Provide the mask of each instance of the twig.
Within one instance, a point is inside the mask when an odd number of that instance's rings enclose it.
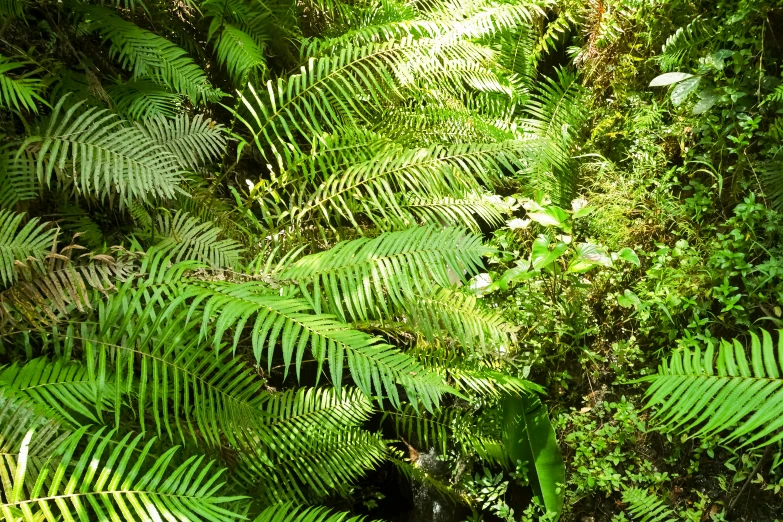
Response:
[[[772,446],[770,443],[761,458],[752,471],[749,475],[738,494],[732,500],[727,507],[725,512],[725,516],[728,517],[730,513],[745,490],[751,482],[751,481],[756,475],[764,462],[768,457],[771,452]]]

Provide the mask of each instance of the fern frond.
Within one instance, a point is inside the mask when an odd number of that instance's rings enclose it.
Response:
[[[347,513],[333,512],[327,508],[321,507],[300,507],[290,503],[276,504],[268,507],[254,519],[254,522],[361,522],[365,517],[352,517]]]
[[[25,63],[12,61],[12,59],[0,55],[0,108],[4,107],[19,110],[28,110],[37,114],[38,112],[36,101],[46,104],[46,101],[38,94],[43,91],[44,85],[40,78],[30,77],[26,74],[12,76],[7,73],[25,67]]]
[[[265,405],[265,410],[269,419],[269,425],[276,429],[286,430],[293,436],[322,431],[338,431],[353,426],[360,426],[368,420],[374,409],[368,398],[357,389],[348,388],[339,394],[332,388],[298,388],[270,396]]]
[[[224,23],[215,43],[215,51],[219,64],[226,67],[236,85],[241,86],[251,71],[257,70],[262,72],[267,68],[262,45],[246,32],[228,23]]]
[[[357,228],[361,229],[356,219],[357,214],[362,213],[383,230],[388,230],[390,224],[395,228],[407,228],[414,224],[411,214],[401,207],[399,194],[404,194],[409,198],[457,197],[467,193],[479,191],[482,183],[490,187],[503,171],[517,171],[514,166],[522,155],[531,150],[531,142],[526,140],[514,140],[506,142],[491,144],[455,144],[447,147],[436,146],[425,149],[401,150],[393,147],[381,152],[369,161],[351,166],[339,175],[334,175],[316,189],[312,197],[301,207],[292,211],[295,218],[301,220],[318,210],[325,219],[334,221],[334,216],[341,216]]]
[[[220,91],[211,86],[204,71],[189,57],[185,51],[166,39],[125,20],[113,11],[99,6],[90,6],[82,8],[90,21],[92,30],[97,31],[104,40],[111,42],[110,55],[124,67],[133,73],[133,78],[149,77],[157,83],[164,85],[173,91],[188,97],[192,103],[216,101],[223,95]]]
[[[36,176],[35,163],[30,154],[15,155],[12,150],[0,150],[0,209],[4,208],[11,209],[19,202],[35,199],[39,193],[39,187]]]
[[[652,383],[647,393],[648,406],[657,410],[654,418],[668,428],[693,432],[692,437],[710,436],[725,431],[724,441],[729,441],[744,438],[743,446],[755,444],[765,446],[782,439],[783,418],[779,414],[783,399],[783,335],[779,339],[777,349],[769,332],[761,330],[761,339],[751,331],[750,361],[746,355],[745,348],[738,340],[720,342],[715,362],[715,345],[709,344],[703,352],[700,348],[677,350],[659,369],[659,374],[642,379]]]
[[[509,462],[498,433],[484,430],[486,420],[477,415],[476,411],[454,407],[443,408],[430,415],[419,414],[408,405],[399,411],[385,412],[384,417],[393,420],[397,435],[425,450],[435,446],[441,454],[446,454],[448,449],[455,449],[464,455],[472,454],[486,461],[506,466]]]
[[[342,384],[345,358],[353,381],[368,396],[386,396],[395,407],[401,402],[396,386],[401,385],[412,400],[420,399],[428,410],[438,405],[441,395],[449,391],[437,377],[423,369],[409,356],[371,336],[355,330],[327,315],[313,315],[308,301],[265,294],[265,289],[254,283],[230,285],[194,286],[182,295],[199,299],[194,307],[203,302],[202,336],[213,335],[216,350],[224,333],[230,328],[235,327],[234,347],[246,323],[252,321],[251,340],[256,361],[260,362],[266,349],[267,366],[271,367],[276,344],[280,340],[286,377],[295,357],[295,368],[298,379],[306,347],[310,344],[313,357],[318,364],[319,374],[324,362],[328,360],[331,383],[339,390]],[[210,323],[215,320],[215,334],[209,333]]]
[[[129,432],[118,444],[111,440],[113,433],[104,436],[102,430],[91,436],[85,435],[86,428],[82,428],[64,441],[34,481],[27,477],[30,444],[35,432],[28,432],[18,456],[12,460],[16,471],[8,484],[3,481],[3,496],[0,500],[0,510],[8,520],[31,520],[51,518],[54,509],[70,520],[87,520],[91,518],[134,521],[161,520],[219,521],[241,519],[241,515],[232,512],[222,506],[238,498],[218,495],[223,485],[219,480],[223,472],[202,457],[190,457],[174,468],[175,447],[160,455],[151,469],[142,471],[142,463],[152,449],[154,439],[142,446],[142,434],[132,437]]]
[[[622,493],[623,502],[630,504],[626,509],[633,519],[641,522],[674,522],[678,520],[673,510],[669,508],[665,505],[663,500],[645,490],[638,488],[628,488]]]
[[[446,366],[449,377],[454,380],[456,388],[489,399],[495,399],[510,395],[520,395],[524,393],[544,393],[544,389],[539,385],[531,381],[502,372],[483,367],[470,368],[465,366],[453,366]]]
[[[100,411],[105,406],[102,402],[97,409],[92,407],[98,400],[90,377],[83,366],[58,359],[50,361],[45,358],[37,358],[22,364],[17,363],[0,369],[0,388],[8,390],[12,393],[25,398],[44,408],[51,410],[73,426],[81,426],[86,422],[100,424]],[[112,390],[114,385],[110,382],[105,382],[106,391]]]
[[[179,114],[184,99],[182,95],[173,92],[164,86],[159,85],[148,78],[139,78],[135,80],[116,84],[107,88],[107,93],[111,98],[118,112],[134,120],[140,120],[158,117],[172,118]]]
[[[21,278],[12,287],[0,293],[0,316],[7,312],[4,307],[9,306],[24,315],[32,324],[44,324],[59,320],[55,312],[66,315],[70,312],[72,307],[81,312],[91,308],[92,297],[90,289],[95,289],[104,294],[114,288],[114,282],[128,275],[127,266],[108,255],[93,255],[83,254],[82,258],[87,257],[86,262],[75,262],[63,253],[68,253],[78,246],[72,245],[51,257],[46,268],[23,269]]]
[[[676,70],[684,64],[691,53],[695,50],[702,51],[704,45],[715,38],[718,31],[712,24],[710,20],[697,16],[690,21],[686,26],[680,27],[668,37],[662,49],[662,52],[659,58],[661,69],[665,72]]]
[[[412,85],[414,79],[436,70],[444,70],[452,59],[482,61],[490,54],[486,49],[452,38],[432,40],[426,39],[344,47],[337,53],[317,58],[311,57],[301,73],[267,84],[265,91],[258,91],[251,85],[247,86],[250,94],[240,96],[249,117],[241,119],[252,133],[254,142],[260,151],[279,165],[281,170],[294,159],[292,154],[302,154],[296,135],[311,136],[335,131],[344,126],[357,126],[368,119],[374,110],[401,97],[400,89]],[[317,55],[317,42],[308,54]]]
[[[398,232],[384,233],[374,239],[364,238],[339,243],[329,250],[301,258],[281,273],[280,278],[294,280],[318,314],[323,309],[347,320],[365,320],[370,317],[388,315],[394,307],[401,307],[409,300],[415,300],[418,296],[431,294],[435,286],[448,287],[454,281],[465,280],[466,274],[472,274],[482,266],[481,257],[491,251],[483,245],[480,237],[455,228],[420,227]]]
[[[0,209],[0,283],[4,286],[17,282],[20,267],[26,267],[28,262],[35,267],[42,267],[42,261],[55,245],[55,241],[57,234],[57,228],[50,228],[48,223],[40,223],[37,218],[32,218],[24,224],[25,213],[15,213]]]
[[[118,199],[121,205],[131,204],[133,200],[145,200],[157,197],[170,198],[174,196],[181,179],[178,159],[164,147],[156,143],[137,127],[129,126],[115,115],[105,110],[92,107],[81,110],[85,101],[80,101],[66,110],[64,106],[67,99],[67,95],[59,100],[47,124],[42,125],[37,136],[30,136],[21,148],[31,150],[37,157],[37,176],[42,183],[50,184],[53,177],[72,183],[79,192],[101,199]]]
[[[448,226],[462,226],[474,233],[480,233],[483,226],[493,229],[501,226],[504,222],[503,215],[498,206],[492,200],[492,196],[487,195],[469,194],[465,197],[459,198],[444,197],[440,198],[421,198],[415,197],[403,198],[401,208],[409,212],[421,223],[427,225],[442,224]]]
[[[170,251],[176,262],[186,259],[197,260],[216,268],[230,268],[236,265],[243,250],[240,244],[231,239],[217,239],[222,233],[221,229],[208,222],[203,223],[186,212],[178,211],[172,218],[167,214],[159,215],[156,231],[156,235],[158,239],[157,247]]]
[[[437,339],[452,339],[469,351],[476,350],[483,352],[497,351],[502,348],[507,349],[515,339],[516,328],[511,325],[499,314],[482,307],[476,297],[461,292],[445,289],[441,289],[432,294],[421,294],[407,302],[405,306],[406,324],[410,323],[412,327],[423,333],[426,339],[431,342]]]
[[[188,114],[182,114],[170,119],[161,117],[153,118],[134,124],[154,143],[162,147],[173,154],[178,160],[181,168],[194,170],[219,158],[224,154],[226,143],[225,130],[223,126],[209,119],[205,119],[201,113],[191,118]]]
[[[245,468],[239,473],[247,474],[245,480],[250,483],[258,482],[257,477],[262,479],[266,489],[258,493],[271,501],[278,502],[289,500],[306,501],[323,497],[334,491],[346,491],[348,486],[369,470],[374,469],[384,460],[387,450],[384,442],[379,436],[358,428],[349,428],[338,432],[321,432],[317,436],[303,440],[304,445],[294,452],[269,455],[273,465],[267,466],[260,466],[257,458],[254,454],[246,455],[244,460]]]
[[[579,85],[576,74],[566,69],[558,69],[557,80],[549,78],[539,84],[525,109],[533,117],[523,121],[527,130],[539,139],[540,148],[531,159],[530,171],[534,178],[548,172],[554,172],[562,197],[567,199],[574,188],[575,180],[569,167],[571,147],[574,139],[587,118],[587,109],[584,89]]]

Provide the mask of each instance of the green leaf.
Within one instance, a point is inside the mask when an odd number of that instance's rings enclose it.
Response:
[[[530,395],[507,397],[503,402],[503,412],[504,416],[503,433],[504,444],[512,462],[520,461],[529,463],[531,475],[530,480],[535,494],[549,513],[555,513],[558,518],[562,509],[564,500],[565,466],[557,444],[556,435],[548,416],[547,410],[538,397]]]
[[[692,113],[694,115],[699,115],[704,113],[714,106],[717,101],[719,100],[720,96],[719,92],[715,89],[708,88],[703,90],[698,93],[699,100],[694,107]]]
[[[638,267],[640,266],[640,261],[638,256],[632,248],[625,247],[618,252],[617,253],[617,257]]]
[[[671,72],[660,75],[655,78],[650,82],[649,87],[666,86],[681,82],[685,80],[693,77],[694,75],[688,73],[676,72]]]
[[[676,85],[671,94],[671,99],[674,106],[677,107],[683,103],[690,93],[694,92],[700,83],[701,77],[692,77]]]
[[[549,266],[566,252],[568,245],[562,241],[558,241],[550,251],[549,241],[544,235],[540,235],[533,243],[531,255],[531,265],[534,270],[538,270]]]
[[[569,264],[568,272],[577,273],[587,271],[597,266],[612,267],[612,262],[611,257],[607,254],[604,248],[594,244],[588,243],[580,243],[576,247],[574,256]]]
[[[585,217],[593,213],[597,208],[593,206],[585,206],[574,212],[572,216],[573,219],[577,219],[583,217]]]

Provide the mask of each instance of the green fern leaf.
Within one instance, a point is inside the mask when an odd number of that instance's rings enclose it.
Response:
[[[85,436],[86,428],[82,428],[63,442],[34,482],[26,478],[33,432],[28,432],[17,457],[12,460],[16,471],[8,486],[3,483],[4,493],[0,508],[6,520],[35,520],[53,517],[54,508],[69,520],[86,520],[90,518],[133,521],[156,520],[224,521],[244,518],[222,507],[238,498],[218,495],[224,483],[219,482],[222,472],[202,457],[190,457],[174,468],[175,447],[156,458],[154,466],[143,472],[142,464],[150,453],[155,440],[141,446],[142,435],[127,434],[117,443],[111,440],[112,433],[104,437],[102,430],[91,436]]]
[[[50,184],[54,176],[66,182],[71,182],[79,192],[101,199],[118,199],[121,205],[127,205],[136,199],[144,201],[153,197],[173,198],[181,179],[178,159],[162,146],[156,143],[137,127],[127,126],[125,122],[110,112],[93,107],[82,110],[83,100],[64,110],[67,95],[58,102],[48,123],[39,129],[39,135],[29,137],[21,148],[32,150],[37,157],[37,174],[41,183]]]
[[[138,120],[159,117],[173,118],[180,112],[184,98],[179,94],[172,92],[165,87],[157,84],[148,78],[139,78],[134,80],[117,84],[107,88],[107,93],[114,103],[117,111],[131,119]]]
[[[25,74],[14,77],[7,73],[25,67],[26,63],[15,62],[10,58],[0,55],[0,108],[9,108],[19,110],[27,110],[38,114],[36,101],[46,104],[46,102],[38,93],[43,91],[44,85],[39,78],[29,77]]]
[[[154,143],[169,151],[177,158],[182,169],[194,170],[223,156],[225,152],[226,143],[225,130],[223,126],[199,114],[192,118],[186,114],[182,114],[170,119],[161,117],[151,118],[135,124],[138,129]]]
[[[148,77],[157,83],[164,85],[173,91],[188,97],[192,103],[220,100],[222,93],[210,85],[205,73],[187,54],[184,50],[162,37],[141,28],[131,22],[126,21],[113,11],[99,6],[84,7],[84,12],[90,20],[92,29],[98,32],[104,40],[111,42],[110,55],[119,61],[121,65],[132,72],[134,79]]]
[[[673,510],[667,507],[662,499],[640,488],[630,488],[623,491],[623,502],[630,504],[626,510],[631,515],[632,519],[641,522],[676,522],[678,519]]]
[[[0,150],[0,209],[4,208],[11,209],[19,202],[35,199],[39,194],[39,188],[36,177],[35,163],[30,154],[15,155],[11,150]]]
[[[178,211],[172,218],[167,215],[158,216],[156,235],[159,239],[156,247],[169,251],[177,262],[182,260],[189,259],[200,261],[216,268],[230,268],[235,266],[243,249],[237,242],[231,239],[217,239],[222,233],[221,229],[208,222],[203,223],[186,212]]]
[[[482,265],[481,257],[491,251],[482,244],[481,238],[456,228],[440,229],[433,227],[420,227],[398,232],[385,233],[373,239],[364,238],[339,243],[329,250],[301,258],[280,274],[280,278],[294,280],[318,314],[323,310],[336,314],[345,320],[365,320],[372,316],[381,316],[419,296],[431,294],[435,286],[448,287],[454,282],[466,280],[466,274],[474,274]]]
[[[28,262],[38,268],[42,268],[42,262],[55,246],[55,242],[57,235],[57,229],[48,227],[48,223],[39,224],[38,218],[30,219],[26,224],[22,225],[26,214],[19,214],[0,209],[0,283],[5,286],[17,281],[20,267],[26,266]]]
[[[347,513],[335,513],[326,508],[320,507],[298,507],[290,503],[278,504],[268,507],[254,519],[254,522],[359,522],[365,519],[362,517],[352,517]]]
[[[709,344],[703,352],[700,348],[678,350],[660,367],[657,375],[642,379],[652,383],[647,392],[648,406],[656,409],[655,418],[668,428],[693,432],[692,437],[711,436],[727,430],[724,441],[733,441],[740,438],[745,439],[742,446],[754,445],[764,446],[783,439],[783,433],[777,433],[783,425],[783,418],[779,414],[779,407],[783,402],[783,337],[779,338],[777,349],[769,332],[761,330],[761,339],[751,331],[750,361],[742,344],[736,338],[732,343],[722,339],[718,348],[717,361],[715,361],[715,345]]]

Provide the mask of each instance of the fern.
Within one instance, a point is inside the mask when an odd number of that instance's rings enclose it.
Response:
[[[163,146],[156,143],[137,127],[129,126],[115,115],[105,110],[94,107],[82,109],[85,102],[81,101],[65,109],[66,96],[59,100],[47,124],[41,124],[38,135],[28,138],[21,148],[31,150],[37,157],[37,176],[44,183],[50,185],[53,177],[72,183],[77,191],[101,199],[118,199],[121,206],[128,205],[134,200],[145,201],[154,197],[172,198],[180,181],[180,170],[177,158]]]
[[[138,120],[159,117],[172,118],[176,116],[182,106],[183,98],[180,94],[171,91],[165,87],[157,84],[148,78],[141,78],[134,80],[116,84],[106,89],[114,104],[117,111],[131,119]]]
[[[298,507],[290,503],[272,505],[267,508],[253,520],[256,522],[359,522],[363,520],[363,517],[351,517],[346,513],[334,513],[327,508],[319,507]]]
[[[193,117],[183,114],[171,119],[160,117],[152,118],[135,124],[151,141],[172,153],[177,159],[181,168],[194,170],[219,158],[225,153],[226,141],[223,126],[205,118],[200,114]]]
[[[431,342],[445,336],[454,340],[469,351],[474,350],[486,351],[505,349],[515,340],[515,329],[506,323],[504,318],[497,313],[483,308],[475,297],[464,293],[442,289],[431,295],[420,295],[406,304],[404,313],[412,326],[422,332],[427,340]]]
[[[701,50],[704,45],[716,37],[716,32],[709,20],[697,16],[685,26],[679,28],[668,37],[662,49],[662,53],[659,57],[661,68],[664,72],[676,70],[682,67],[691,53],[695,50]]]
[[[205,263],[217,268],[229,268],[235,266],[242,251],[241,246],[235,241],[231,239],[218,239],[222,231],[209,222],[202,223],[197,219],[184,212],[179,211],[172,217],[165,215],[159,216],[155,235],[158,239],[157,246],[162,249],[169,250],[177,262],[186,259],[194,259]]]
[[[421,227],[399,232],[386,233],[372,239],[364,238],[338,244],[330,250],[301,258],[281,273],[280,278],[297,281],[300,290],[318,313],[324,310],[348,320],[365,320],[370,317],[389,313],[393,307],[402,307],[407,301],[432,292],[436,285],[444,287],[451,286],[452,281],[465,280],[465,274],[474,273],[481,265],[481,257],[489,252],[478,237],[455,228],[442,230],[432,227]]]
[[[48,227],[48,223],[40,223],[37,218],[33,218],[23,224],[26,216],[22,213],[15,213],[0,209],[0,282],[5,286],[17,281],[20,267],[30,266],[42,268],[42,261],[55,245],[57,229]]]
[[[648,406],[657,410],[654,418],[670,429],[693,431],[692,437],[709,436],[726,431],[725,442],[743,438],[743,447],[754,443],[764,447],[783,438],[778,431],[783,425],[783,419],[778,413],[778,405],[783,401],[782,380],[783,371],[782,341],[778,343],[778,354],[770,332],[762,330],[761,339],[751,331],[750,361],[746,356],[745,349],[738,340],[720,342],[715,364],[715,345],[709,344],[703,352],[700,348],[677,351],[659,369],[659,374],[643,379],[652,383],[648,391]]]
[[[35,432],[29,431],[22,443],[18,456],[13,460],[16,471],[9,483],[3,482],[3,495],[0,508],[6,518],[12,520],[51,517],[54,508],[69,519],[108,518],[116,520],[185,519],[195,521],[239,520],[242,516],[222,507],[237,498],[218,495],[224,483],[219,482],[222,470],[210,473],[213,464],[202,457],[190,457],[177,467],[173,466],[176,450],[172,449],[159,456],[151,469],[142,471],[142,464],[151,450],[154,439],[142,446],[142,436],[127,434],[116,444],[111,440],[112,432],[105,436],[100,431],[91,437],[86,435],[83,427],[64,441],[34,481],[26,477],[30,457],[30,444]],[[85,447],[76,454],[81,442]]]
[[[266,294],[254,283],[233,285],[213,285],[209,287],[195,286],[182,295],[203,300],[202,336],[207,336],[210,318],[216,319],[216,330],[213,336],[216,349],[227,328],[237,325],[234,341],[235,347],[242,328],[248,321],[252,321],[251,340],[256,361],[260,362],[266,346],[267,363],[270,368],[276,344],[280,339],[286,376],[295,356],[295,370],[299,378],[306,347],[310,344],[313,357],[318,364],[319,374],[324,362],[329,361],[329,378],[336,389],[341,389],[345,358],[354,383],[367,395],[387,396],[393,405],[399,405],[400,400],[396,385],[401,385],[412,399],[420,399],[427,409],[436,407],[442,394],[449,390],[437,377],[425,371],[409,356],[371,336],[355,330],[329,316],[308,313],[312,310],[307,301]]]
[[[37,182],[35,165],[29,154],[16,155],[10,149],[0,150],[0,209],[5,208],[10,209],[20,202],[35,199],[39,193],[39,187]]]
[[[26,63],[15,62],[10,58],[0,55],[0,108],[10,108],[20,110],[25,110],[38,113],[36,102],[47,103],[39,94],[43,89],[44,85],[40,79],[33,77],[28,77],[28,74],[16,75],[12,76],[7,73],[25,67]]]
[[[630,488],[623,491],[623,502],[629,504],[627,511],[632,516],[632,520],[636,520],[640,522],[674,522],[678,519],[673,511],[664,504],[663,500],[648,492],[639,488]]]
[[[211,101],[217,101],[223,95],[220,91],[211,86],[204,72],[187,54],[184,50],[162,37],[141,28],[131,22],[126,21],[111,10],[97,6],[84,7],[84,12],[91,23],[90,27],[99,33],[104,40],[111,42],[110,55],[119,61],[121,65],[132,72],[134,79],[148,77],[159,84],[164,85],[173,91],[188,97],[192,103]]]
[[[257,70],[262,73],[266,67],[266,62],[264,57],[263,48],[252,36],[228,23],[224,23],[220,32],[216,39],[215,47],[218,63],[226,67],[233,78],[236,84],[241,84],[251,71]]]
[[[74,262],[69,256],[79,245],[70,245],[51,257],[47,267],[38,266],[21,270],[23,276],[10,288],[0,293],[0,317],[8,313],[7,306],[22,314],[33,324],[56,322],[59,318],[56,313],[66,316],[71,312],[72,307],[81,312],[92,307],[92,297],[90,289],[96,289],[105,294],[113,288],[116,280],[127,276],[127,268],[123,262],[119,262],[111,256],[82,254],[82,258],[89,258],[84,262]]]

